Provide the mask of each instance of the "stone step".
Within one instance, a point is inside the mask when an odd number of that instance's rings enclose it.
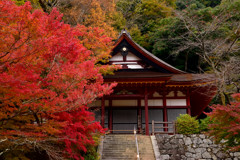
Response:
[[[113,157],[110,158],[106,157],[108,158],[105,157],[101,159],[108,160],[136,160],[138,158],[127,158],[117,157],[111,158]]]
[[[135,141],[135,137],[133,134],[127,135],[107,135],[106,136],[103,142],[103,146],[102,159],[105,160],[136,160],[137,158],[137,153]],[[152,148],[152,144],[149,136],[137,135],[139,146],[140,156],[141,160],[155,160],[154,157],[153,149]]]
[[[123,155],[123,153],[111,153],[107,154],[109,153],[105,153],[101,156],[107,157],[111,156],[112,157],[135,157],[137,154],[136,153],[126,154]]]

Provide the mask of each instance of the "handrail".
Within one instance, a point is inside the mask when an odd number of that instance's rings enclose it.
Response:
[[[135,125],[134,128],[134,132],[136,145],[137,151],[137,160],[140,160],[139,150],[138,146],[138,142],[136,132]]]

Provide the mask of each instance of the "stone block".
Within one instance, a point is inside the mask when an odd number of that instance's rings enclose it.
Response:
[[[193,155],[193,158],[197,159],[201,159],[202,157],[201,153],[197,153]]]
[[[201,139],[205,139],[206,137],[204,134],[200,134],[199,136]]]
[[[161,155],[160,158],[162,160],[169,160],[170,159],[169,155]]]
[[[186,137],[188,138],[184,138],[185,145],[191,145],[192,143],[192,141],[190,137]]]
[[[196,153],[196,152],[192,147],[188,146],[187,149],[188,152],[192,153]]]
[[[172,147],[170,143],[166,143],[165,145],[164,143],[164,149],[171,149]]]
[[[193,138],[198,136],[196,134],[192,134],[191,137],[193,137]]]
[[[212,155],[212,159],[214,160],[218,160],[216,156],[214,155]]]
[[[178,143],[181,145],[184,145],[184,143],[183,139],[179,139]]]
[[[201,154],[205,152],[206,150],[206,148],[199,148],[195,149],[196,153],[201,153]]]
[[[211,158],[211,154],[208,152],[204,152],[202,155],[203,158],[209,158],[210,159]]]
[[[221,152],[218,152],[216,156],[221,159],[226,158],[228,156],[226,154],[220,151]]]
[[[185,155],[187,157],[192,158],[192,153],[188,152],[186,152]]]
[[[174,136],[178,139],[183,138],[183,135],[181,134],[177,134]]]
[[[235,152],[234,155],[235,157],[240,158],[240,152]]]
[[[212,148],[212,152],[215,154],[221,149],[218,148]]]
[[[212,144],[212,141],[209,139],[204,139],[203,142],[205,144]]]
[[[206,148],[210,146],[206,143],[202,143],[204,144],[200,144],[199,147],[204,148]]]

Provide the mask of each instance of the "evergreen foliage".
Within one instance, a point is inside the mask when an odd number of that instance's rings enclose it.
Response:
[[[195,117],[192,117],[188,114],[181,114],[179,115],[181,116],[177,117],[176,124],[177,133],[182,134],[195,134],[199,133],[199,124],[198,119],[197,121]]]
[[[200,122],[199,126],[200,132],[205,132],[209,130],[209,125],[213,123],[210,119],[210,117],[208,116],[205,118],[200,120]]]

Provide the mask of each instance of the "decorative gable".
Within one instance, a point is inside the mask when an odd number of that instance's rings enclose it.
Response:
[[[122,65],[122,69],[126,69],[131,70],[136,69],[147,70],[156,71],[162,73],[172,73],[183,74],[186,72],[181,71],[165,62],[161,60],[143,48],[135,42],[134,42],[129,34],[124,30],[123,30],[116,43],[113,49],[112,50],[112,58],[109,60],[110,64],[115,64]]]
[[[123,67],[121,68],[128,69],[144,69],[144,65],[140,62],[142,62],[142,60],[134,54],[130,52],[127,52],[123,54],[120,52],[116,54],[109,59],[111,60],[109,60],[111,64],[122,65]]]

